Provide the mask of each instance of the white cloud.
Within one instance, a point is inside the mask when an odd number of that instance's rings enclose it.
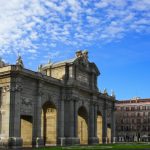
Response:
[[[0,0],[0,20],[0,55],[7,53],[11,54],[14,53],[18,53],[18,51],[23,54],[31,53],[32,54],[39,54],[38,52],[57,47],[57,43],[67,45],[76,46],[80,46],[89,44],[96,41],[100,42],[105,41],[106,42],[122,38],[130,31],[134,32],[149,33],[150,19],[150,0],[95,0],[91,2],[87,0],[61,0],[63,1],[55,0],[10,0],[8,1]]]
[[[138,11],[148,11],[149,13],[150,7],[150,1],[148,0],[139,0],[141,1],[134,0],[132,7],[134,9]]]
[[[104,8],[108,6],[110,1],[110,0],[109,1],[107,0],[108,1],[103,0],[97,3],[95,3],[95,6],[99,8]]]

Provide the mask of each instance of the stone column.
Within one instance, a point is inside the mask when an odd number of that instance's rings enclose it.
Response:
[[[115,143],[116,139],[115,134],[115,106],[114,102],[113,102],[111,110],[111,142],[114,143]]]
[[[20,114],[21,98],[21,92],[22,88],[21,83],[21,79],[19,78],[14,78],[14,82],[11,83],[9,91],[10,91],[10,114],[9,131],[9,139],[8,143],[10,147],[18,147],[22,146],[22,140],[20,136],[21,135],[20,130],[21,132],[20,128],[21,124],[20,126]]]
[[[79,138],[77,136],[77,108],[76,99],[75,101],[74,98],[70,99],[69,106],[70,107],[66,109],[70,110],[68,111],[69,115],[68,114],[69,118],[65,118],[69,121],[68,124],[64,124],[67,126],[65,128],[67,129],[69,134],[67,135],[69,135],[66,139],[66,144],[69,145],[74,145],[79,144]]]
[[[58,108],[59,109],[58,112],[58,124],[57,122],[58,126],[58,141],[57,142],[59,143],[56,143],[62,146],[65,144],[64,129],[64,101],[62,98],[60,101],[60,104]]]
[[[94,106],[91,102],[90,106],[90,110],[89,121],[89,136],[90,138],[94,137]],[[89,142],[91,143],[90,140]]]
[[[103,127],[102,131],[103,129],[102,134],[103,142],[104,144],[107,143],[107,109],[106,102],[105,102],[103,110],[103,125],[102,129]]]
[[[74,122],[75,120],[74,124],[75,122],[74,129],[74,136],[77,137],[78,137],[78,115],[77,104],[77,100],[75,100],[74,103]]]
[[[97,137],[97,105],[95,103],[94,108],[94,137]]]
[[[97,107],[93,102],[90,106],[89,122],[89,144],[97,144],[98,143],[97,132]]]
[[[72,100],[70,100],[70,118],[67,119],[70,119],[70,137],[74,137],[74,124],[75,126],[74,119],[75,119],[74,116],[74,101]]]
[[[42,108],[41,104],[43,92],[42,94],[42,85],[40,82],[38,86],[37,99],[35,101],[35,106],[34,110],[35,108],[34,117],[34,129],[33,127],[34,132],[32,133],[34,133],[33,138],[33,146],[39,147],[44,145],[43,137],[42,136],[44,135],[41,135],[41,120]]]

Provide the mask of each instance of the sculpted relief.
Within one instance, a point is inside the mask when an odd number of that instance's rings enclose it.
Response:
[[[77,80],[82,82],[83,83],[89,84],[88,74],[84,73],[80,71],[79,71],[77,76]]]
[[[22,101],[21,108],[21,112],[26,114],[26,113],[31,115],[33,109],[32,106],[33,104],[32,99],[26,97],[22,97],[21,99]]]

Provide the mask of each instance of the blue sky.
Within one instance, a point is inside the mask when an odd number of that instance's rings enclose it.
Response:
[[[0,55],[6,62],[15,63],[18,52],[22,55],[24,62],[26,68],[37,70],[37,66],[47,62],[50,60],[54,62],[74,57],[75,51],[79,49],[83,50],[86,49],[89,51],[89,60],[95,62],[100,70],[101,74],[98,81],[100,90],[103,91],[105,87],[110,94],[112,89],[115,91],[117,99],[129,99],[138,96],[142,98],[149,98],[150,72],[149,68],[150,62],[150,0],[72,0],[12,0],[8,1],[4,0],[0,0],[0,23]]]

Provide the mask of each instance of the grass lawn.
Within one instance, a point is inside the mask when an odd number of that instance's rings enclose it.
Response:
[[[102,144],[104,145],[90,146],[75,146],[59,147],[49,147],[34,149],[37,150],[131,150],[129,149],[134,150],[150,150],[150,143],[148,144],[134,144],[136,143],[132,144],[133,143],[129,144],[130,143],[126,144],[108,144],[106,145]]]

